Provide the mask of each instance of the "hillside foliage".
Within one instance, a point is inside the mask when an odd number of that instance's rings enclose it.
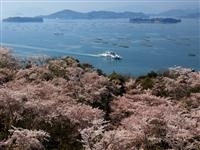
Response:
[[[0,149],[5,150],[64,150],[168,150],[200,150],[200,73],[193,70],[179,67],[172,68],[162,73],[158,73],[152,72],[144,76],[136,78],[128,78],[116,73],[107,76],[94,68],[90,65],[82,64],[76,59],[69,57],[58,59],[43,58],[31,59],[23,62],[17,59],[11,54],[7,48],[0,48]]]

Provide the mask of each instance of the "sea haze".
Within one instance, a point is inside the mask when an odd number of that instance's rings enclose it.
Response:
[[[2,40],[3,45],[11,48],[15,55],[22,57],[26,57],[44,55],[53,56],[72,56],[84,63],[90,63],[95,67],[101,69],[106,73],[110,73],[114,71],[124,74],[132,75],[136,76],[144,74],[152,70],[159,71],[176,65],[179,66],[188,67],[200,70],[199,61],[200,60],[199,53],[199,43],[200,39],[199,34],[199,19],[182,19],[182,23],[172,24],[137,24],[129,23],[129,19],[101,19],[85,20],[77,19],[75,20],[45,19],[43,23],[7,23],[3,22],[1,31],[3,39]],[[99,57],[98,54],[105,52],[107,50],[111,50],[122,56],[124,58],[119,61],[112,60]]]

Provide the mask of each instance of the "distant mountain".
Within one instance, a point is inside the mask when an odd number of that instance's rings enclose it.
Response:
[[[173,10],[169,10],[158,14],[156,16],[172,17],[187,18],[199,18],[200,16],[200,11],[199,13],[198,9],[190,9],[186,10],[180,9],[171,9]]]
[[[120,13],[109,11],[94,11],[86,13],[83,13],[70,10],[61,10],[63,11],[56,12],[52,14],[44,16],[42,16],[43,18],[52,19],[57,19],[55,18],[62,19],[109,19],[132,18],[148,18],[149,16],[143,13],[139,12],[140,13],[130,12],[118,12]]]
[[[58,18],[61,19],[72,19],[76,18],[77,19],[84,18],[85,17],[83,13],[78,12],[70,10],[61,10],[63,11],[56,12],[52,14],[45,16],[43,16],[43,18],[54,19]]]
[[[127,11],[123,12],[103,11],[93,11],[85,13],[69,10],[64,10],[60,11],[47,15],[42,15],[34,17],[33,17],[37,22],[37,18],[52,19],[119,19],[123,18],[134,19],[138,18],[147,19],[151,17],[149,16],[156,18],[154,17],[161,18],[165,17],[170,18],[200,18],[200,13],[197,9],[191,10],[186,10],[176,9],[172,9],[174,10],[170,10],[157,14],[148,14],[148,15],[142,12],[131,12]],[[6,21],[10,21],[15,20],[13,21],[20,20],[27,20],[29,21],[28,17],[22,17],[18,19],[17,17],[10,17],[12,18],[7,18],[3,20]]]

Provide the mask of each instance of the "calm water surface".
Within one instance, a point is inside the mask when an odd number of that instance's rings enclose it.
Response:
[[[22,57],[26,57],[42,55],[55,56],[72,56],[85,63],[89,63],[107,73],[111,73],[113,71],[136,76],[144,74],[152,70],[160,70],[177,65],[178,66],[189,67],[200,70],[200,59],[199,55],[200,47],[200,31],[199,20],[189,19],[182,20],[182,22],[177,24],[134,24],[130,23],[125,19],[121,20],[69,20],[65,21],[59,20],[45,20],[44,23],[2,23],[2,28],[1,32],[2,36],[2,44],[11,48],[15,55]],[[110,50],[114,51],[123,57],[123,59],[119,61],[110,60],[99,57],[98,54],[105,52],[106,50]]]

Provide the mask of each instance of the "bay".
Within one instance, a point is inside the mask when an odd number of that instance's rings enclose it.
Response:
[[[128,19],[118,19],[110,20],[106,19],[98,20],[60,20],[56,19],[54,20],[46,20],[42,23],[7,23],[1,22],[2,45],[11,48],[13,53],[18,57],[26,57],[46,55],[53,57],[58,57],[71,56],[77,58],[83,63],[90,63],[96,68],[103,70],[103,72],[108,73],[115,71],[123,74],[135,76],[146,74],[152,70],[157,71],[165,69],[169,67],[178,66],[193,68],[193,69],[200,70],[200,53],[199,55],[200,47],[200,40],[199,19],[183,19],[181,23],[173,24],[137,24],[129,23]],[[100,57],[97,55],[106,51],[107,50],[112,50],[124,58],[117,61]]]

